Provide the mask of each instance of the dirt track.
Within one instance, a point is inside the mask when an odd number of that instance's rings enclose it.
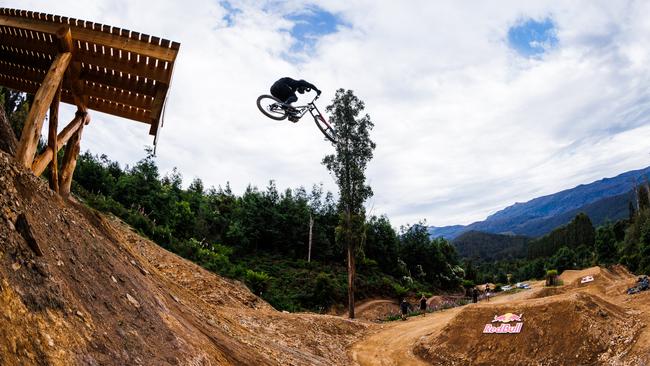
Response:
[[[406,321],[396,321],[383,325],[381,330],[354,344],[350,351],[350,356],[357,365],[428,365],[413,353],[413,347],[422,336],[434,336],[452,319],[457,315],[461,307],[428,314],[425,316],[411,317]],[[543,287],[543,281],[531,283],[534,289],[528,291],[520,292],[514,294],[497,296],[486,302],[476,305],[471,304],[466,306],[487,306],[529,297]]]
[[[352,346],[348,354],[356,365],[424,365],[431,364],[432,360],[425,360],[418,356],[423,354],[423,350],[435,353],[437,344],[449,338],[446,334],[442,335],[441,330],[459,322],[458,314],[462,312],[464,317],[469,309],[489,313],[505,305],[516,304],[520,306],[551,306],[560,301],[569,302],[577,296],[591,296],[600,302],[603,297],[616,306],[622,307],[630,317],[636,317],[639,326],[632,341],[632,346],[626,345],[627,349],[610,358],[614,353],[609,350],[602,359],[608,361],[599,364],[644,365],[648,362],[647,356],[650,345],[650,330],[643,325],[650,321],[648,301],[650,294],[633,297],[624,295],[624,289],[634,280],[630,275],[616,270],[608,271],[595,267],[580,271],[568,271],[560,277],[566,285],[555,289],[544,288],[543,281],[532,282],[532,289],[511,294],[497,296],[490,301],[429,314],[425,317],[411,317],[406,322],[398,321],[383,325],[378,331],[373,332]],[[579,285],[579,279],[586,275],[596,275],[596,281],[588,285]],[[473,362],[459,364],[488,364],[478,356]],[[579,361],[567,360],[562,364],[571,365]],[[580,334],[568,342],[582,339]],[[615,318],[610,318],[605,324],[613,322]],[[413,352],[417,347],[418,355]],[[492,341],[498,338],[488,338]],[[531,364],[530,361],[522,364]]]
[[[417,340],[424,335],[435,334],[458,313],[458,308],[429,314],[425,317],[411,317],[407,322],[397,321],[383,326],[381,331],[370,336],[354,345],[350,352],[351,359],[358,365],[427,365],[423,361],[413,354],[412,349]]]

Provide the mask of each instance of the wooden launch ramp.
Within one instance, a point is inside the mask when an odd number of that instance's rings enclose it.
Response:
[[[171,79],[173,67],[180,45],[176,42],[111,26],[54,15],[14,9],[0,8],[0,85],[35,96],[24,125],[16,155],[18,161],[40,176],[50,166],[50,187],[65,197],[69,196],[72,177],[80,147],[82,130],[90,121],[88,110],[94,110],[148,124],[150,134],[156,136],[160,125],[161,116]],[[77,112],[71,122],[58,133],[58,111],[60,102],[77,106]],[[35,156],[45,118],[49,109],[48,148],[36,158]],[[57,153],[65,144],[66,150],[58,173]]]

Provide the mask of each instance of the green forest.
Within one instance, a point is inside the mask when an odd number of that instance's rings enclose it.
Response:
[[[619,263],[624,265],[634,273],[650,273],[650,215],[649,192],[647,185],[641,185],[636,190],[637,204],[630,203],[629,218],[615,222],[610,222],[595,228],[587,215],[580,213],[569,223],[541,237],[528,241],[525,246],[525,253],[518,258],[512,258],[497,260],[484,260],[480,258],[466,259],[464,265],[467,277],[480,283],[488,281],[506,284],[509,276],[511,282],[527,280],[533,278],[542,279],[548,270],[554,269],[560,272],[567,269],[580,269],[596,265],[607,266]]]
[[[331,305],[344,303],[346,298],[345,248],[336,244],[335,231],[338,221],[337,203],[332,194],[315,185],[310,190],[300,187],[279,192],[272,180],[264,189],[249,186],[242,195],[234,195],[229,186],[205,188],[201,180],[196,179],[184,190],[181,174],[176,171],[161,177],[151,153],[132,167],[123,167],[104,156],[98,157],[86,152],[79,157],[73,191],[92,207],[118,216],[163,247],[222,275],[244,281],[257,293],[277,308],[291,310],[325,310]],[[429,238],[425,225],[413,225],[396,232],[386,216],[372,216],[365,222],[365,239],[357,254],[358,261],[357,292],[359,298],[378,296],[398,297],[408,292],[432,292],[457,289],[464,277],[455,249],[446,240]],[[307,261],[310,216],[313,220],[313,236],[311,262]]]
[[[133,166],[122,166],[105,155],[97,156],[88,151],[80,155],[74,176],[73,193],[92,208],[117,216],[159,245],[221,275],[243,281],[256,293],[280,310],[325,312],[334,306],[342,311],[347,298],[346,249],[336,237],[342,210],[339,199],[319,185],[279,190],[272,179],[266,187],[249,186],[240,194],[234,193],[228,183],[208,187],[198,178],[185,185],[178,169],[162,176],[151,150],[147,149],[143,158]],[[544,277],[548,270],[576,269],[596,265],[624,264],[634,272],[650,273],[650,208],[647,186],[638,187],[638,204],[631,205],[628,219],[594,228],[586,214],[579,214],[570,223],[536,239],[513,238],[513,248],[499,247],[498,251],[508,254],[499,259],[486,255],[461,258],[452,244],[441,238],[431,238],[424,222],[403,226],[397,231],[386,215],[364,217],[360,227],[361,245],[355,247],[356,269],[356,298],[417,296],[424,294],[459,292],[476,284],[490,282],[501,284]],[[15,132],[19,134],[30,101],[27,96],[0,89],[0,101]],[[311,255],[308,261],[310,221],[312,225]]]

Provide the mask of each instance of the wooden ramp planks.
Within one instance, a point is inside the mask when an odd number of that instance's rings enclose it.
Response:
[[[73,49],[71,66],[77,68],[78,74],[66,72],[61,97],[62,102],[77,105],[81,103],[94,110],[150,124],[150,134],[155,135],[159,126],[162,110],[171,79],[173,67],[180,45],[176,42],[123,29],[66,17],[14,9],[0,8],[0,84],[24,92],[35,93],[42,83],[49,68],[58,52],[56,33],[63,27],[71,29]],[[83,104],[80,100],[79,93],[83,93]],[[70,83],[73,76],[77,84]]]

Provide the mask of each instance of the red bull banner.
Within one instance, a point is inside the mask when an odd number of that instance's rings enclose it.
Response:
[[[506,313],[506,314],[497,316],[496,314],[491,323],[485,325],[483,332],[485,334],[513,334],[520,333],[523,326],[523,314]],[[490,324],[492,323],[501,323],[500,325],[496,325]],[[509,324],[515,322],[515,324]]]

